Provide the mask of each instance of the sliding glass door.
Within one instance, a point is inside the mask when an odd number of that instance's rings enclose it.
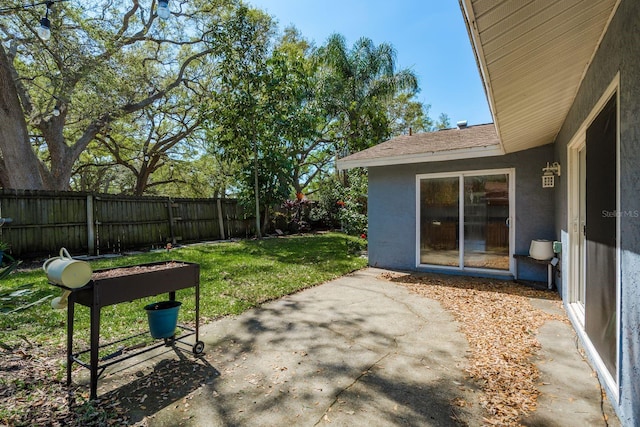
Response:
[[[420,209],[420,264],[428,264],[450,266],[458,266],[460,261],[459,242],[459,177],[446,177],[420,180],[420,198],[421,202]]]
[[[509,195],[508,174],[464,177],[464,267],[470,267],[509,270]]]
[[[418,177],[419,199],[418,207],[419,213],[419,264],[452,267],[460,269],[470,268],[475,269],[510,270],[510,253],[511,181],[512,171],[495,171],[469,172],[444,175],[424,175]]]

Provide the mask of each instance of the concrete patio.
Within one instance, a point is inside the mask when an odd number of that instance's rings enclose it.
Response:
[[[206,344],[204,356],[197,360],[190,353],[167,348],[134,364],[114,365],[100,380],[98,393],[102,398],[118,400],[135,424],[152,426],[236,426],[393,425],[439,426],[482,425],[485,414],[479,402],[480,390],[465,374],[469,347],[453,317],[436,302],[410,293],[402,286],[376,278],[383,270],[369,268],[272,302],[238,316],[217,320],[203,327],[202,338]],[[545,323],[537,335],[543,349],[535,357],[541,375],[540,396],[537,410],[523,421],[526,426],[617,426],[617,420],[606,400],[602,401],[598,380],[576,347],[572,327],[562,322],[554,321]],[[536,308],[559,313],[558,307],[546,300],[531,300]]]

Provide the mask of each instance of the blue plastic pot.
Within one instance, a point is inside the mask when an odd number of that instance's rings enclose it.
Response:
[[[164,301],[160,302],[152,303],[144,307],[147,313],[148,320],[151,336],[156,339],[161,338],[169,338],[174,336],[177,323],[179,308],[182,303],[178,301]]]

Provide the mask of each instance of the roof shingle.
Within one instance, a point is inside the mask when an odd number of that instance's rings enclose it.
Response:
[[[494,156],[505,154],[493,123],[486,124],[408,135],[398,136],[382,143],[338,160],[338,169],[346,169],[356,167],[383,166],[460,159],[464,158]]]

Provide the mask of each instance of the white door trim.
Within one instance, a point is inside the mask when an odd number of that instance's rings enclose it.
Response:
[[[569,250],[568,259],[569,264],[567,281],[568,285],[566,300],[568,314],[573,323],[578,334],[597,369],[615,400],[619,401],[620,367],[620,345],[621,281],[620,216],[616,214],[616,333],[617,371],[614,376],[610,374],[588,336],[584,328],[585,313],[576,301],[577,289],[579,285],[579,274],[578,231],[574,225],[579,214],[579,191],[580,187],[579,166],[579,150],[586,145],[586,131],[610,99],[615,95],[617,124],[616,139],[616,212],[620,213],[620,76],[618,72],[591,111],[574,135],[567,146],[567,153],[569,177],[567,192],[567,224],[569,241],[567,246]]]

